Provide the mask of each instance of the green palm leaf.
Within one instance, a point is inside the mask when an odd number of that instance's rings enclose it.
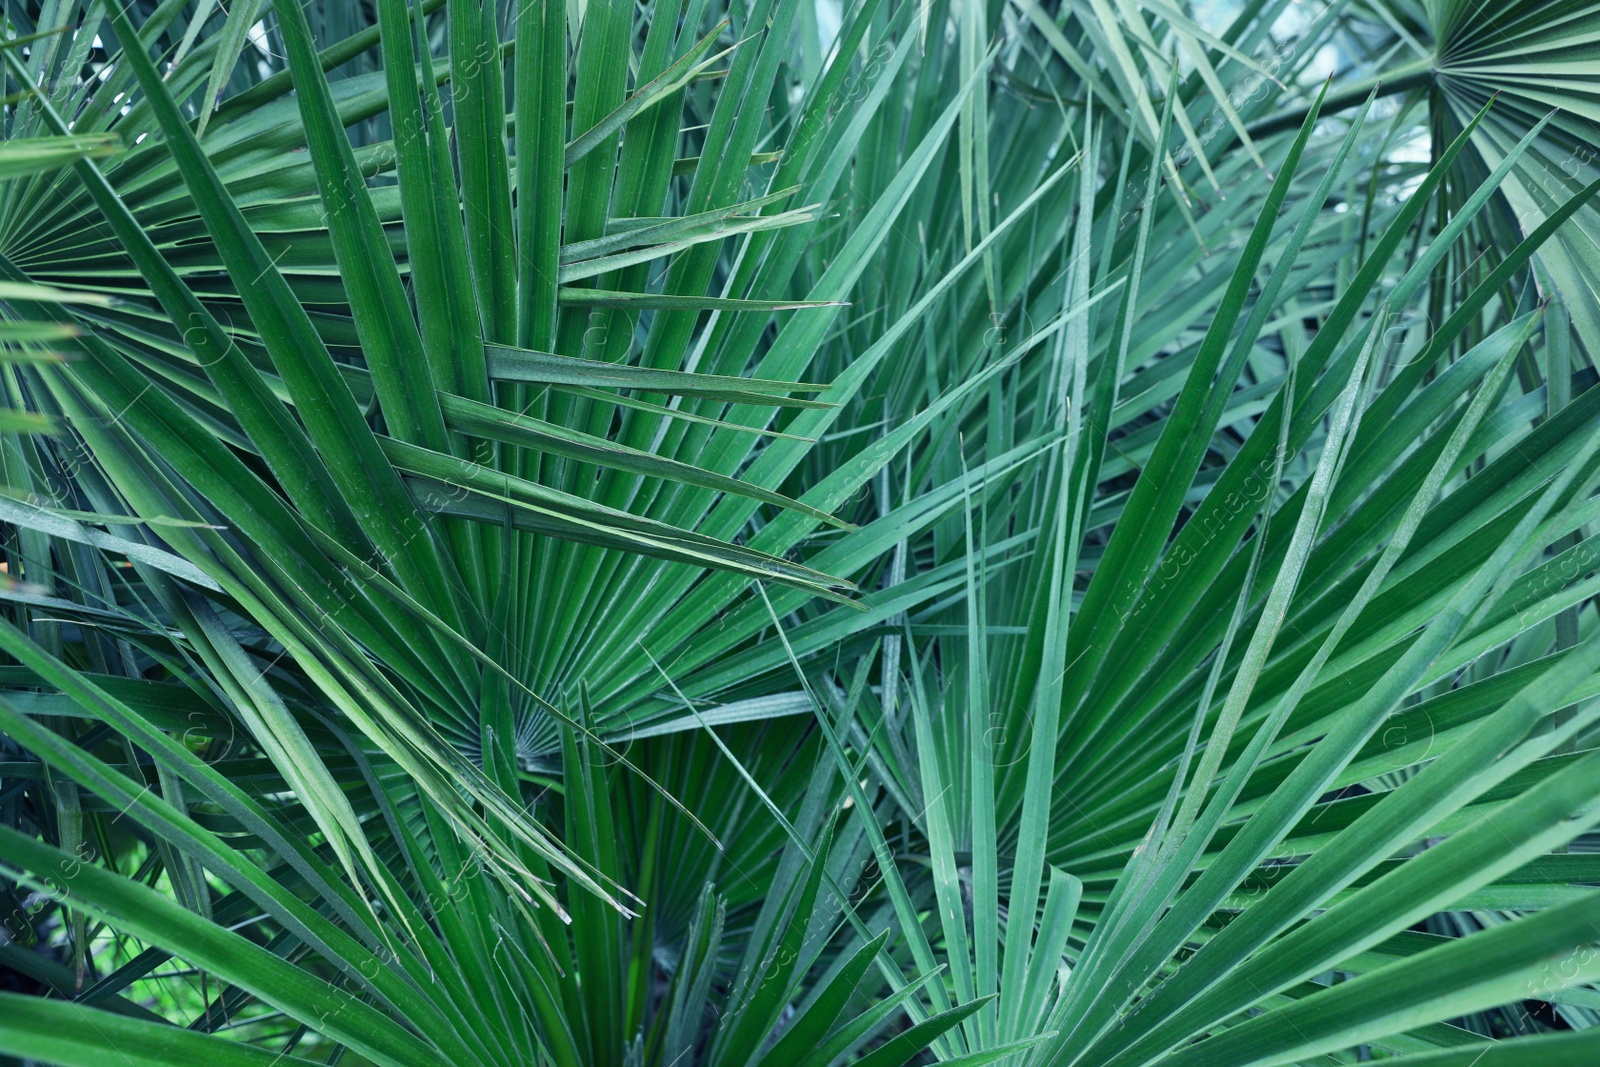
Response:
[[[1590,356],[1600,323],[1592,137],[1600,4],[1091,0],[690,0],[685,4],[53,2],[4,14],[0,222],[0,1060],[67,1064],[318,1063],[767,1067],[931,1063],[1141,1067],[1394,1061],[1422,1065],[1589,1063],[1595,1056],[1600,704],[1600,394]]]

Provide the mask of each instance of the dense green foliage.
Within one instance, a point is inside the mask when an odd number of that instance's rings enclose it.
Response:
[[[1600,246],[1600,0],[776,0],[472,4],[451,0],[48,0],[6,4],[0,225],[0,1062],[82,1065],[424,1064],[697,1067],[942,1063],[1096,1067],[1257,1067],[1387,1060],[1422,1067],[1600,1063],[1600,538]]]

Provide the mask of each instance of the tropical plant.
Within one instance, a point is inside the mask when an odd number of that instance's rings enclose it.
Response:
[[[887,1065],[909,1063],[1195,1067],[1388,1061],[1420,1067],[1588,1064],[1600,1059],[1600,616],[1600,409],[1591,338],[1600,336],[1598,2],[1033,0],[769,0],[724,4],[52,0],[7,6],[0,182],[0,514],[5,568],[0,625],[0,1058],[51,1064]]]

